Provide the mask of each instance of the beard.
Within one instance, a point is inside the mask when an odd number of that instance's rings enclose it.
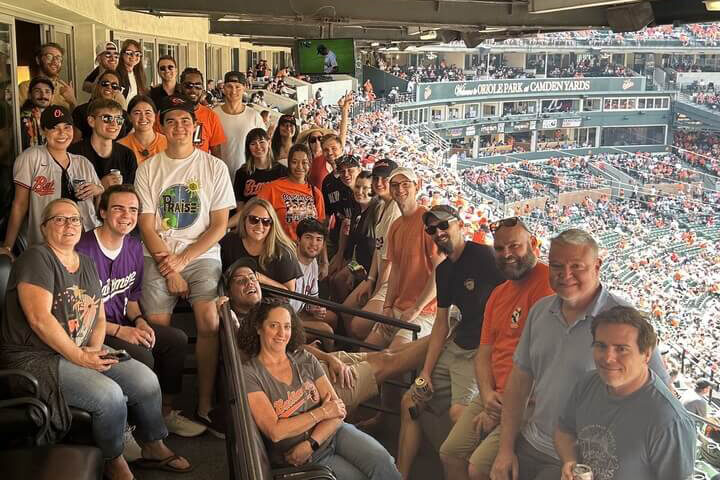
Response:
[[[522,257],[517,258],[516,263],[507,265],[502,259],[497,259],[497,266],[504,276],[509,280],[521,280],[534,266],[536,264],[537,258],[533,252],[531,247],[528,248],[528,253]]]

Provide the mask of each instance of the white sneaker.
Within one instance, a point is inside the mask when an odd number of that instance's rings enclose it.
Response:
[[[179,410],[173,410],[164,418],[168,431],[182,437],[193,437],[201,435],[207,430],[206,426],[191,420],[181,414]]]
[[[136,441],[133,436],[132,432],[134,431],[135,427],[126,425],[124,435],[124,444],[123,455],[127,463],[133,462],[141,458],[142,458],[141,448]]]

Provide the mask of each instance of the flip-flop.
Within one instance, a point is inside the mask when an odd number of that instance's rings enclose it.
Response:
[[[187,473],[193,471],[194,467],[191,463],[188,468],[184,469],[173,467],[170,463],[181,458],[179,455],[172,455],[162,460],[155,460],[143,458],[136,460],[132,465],[142,469],[147,469],[158,470],[176,473]]]

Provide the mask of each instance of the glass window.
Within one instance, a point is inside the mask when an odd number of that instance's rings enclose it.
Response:
[[[627,99],[627,109],[632,110],[636,109],[636,98],[631,98]]]
[[[669,98],[665,97],[664,96],[662,103],[662,108],[664,109],[668,109],[669,107]]]
[[[638,108],[641,109],[645,109],[646,103],[646,99],[644,98],[639,98],[638,101]]]
[[[155,82],[159,80],[156,76],[155,44],[153,41],[147,41],[143,40],[142,45],[143,56],[142,60],[148,85],[154,84]]]
[[[72,40],[71,34],[65,32],[61,32],[55,29],[53,34],[54,36],[54,41],[63,47],[65,53],[62,64],[60,73],[60,77],[67,82],[71,82],[73,80],[71,76],[72,62],[73,55]]]
[[[12,47],[14,43],[12,36],[12,25],[0,22],[0,43],[9,46],[8,50],[0,49],[0,195],[1,199],[12,198],[12,165],[18,153],[17,149],[15,109],[16,105],[13,71]],[[9,208],[11,206],[3,203],[3,207]]]

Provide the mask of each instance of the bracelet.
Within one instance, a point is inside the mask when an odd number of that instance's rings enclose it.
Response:
[[[117,336],[117,335],[119,332],[121,328],[121,325],[119,324],[117,324],[117,327],[115,332],[112,336],[118,337]]]
[[[143,316],[143,314],[140,314],[136,316],[130,321],[134,324],[132,325],[136,325],[137,320],[141,318],[145,318]]]
[[[311,416],[315,422],[316,423],[318,423],[318,421],[313,411],[314,410],[311,410],[307,412],[311,415]]]
[[[369,276],[365,279],[372,282],[375,282],[377,278]]]

